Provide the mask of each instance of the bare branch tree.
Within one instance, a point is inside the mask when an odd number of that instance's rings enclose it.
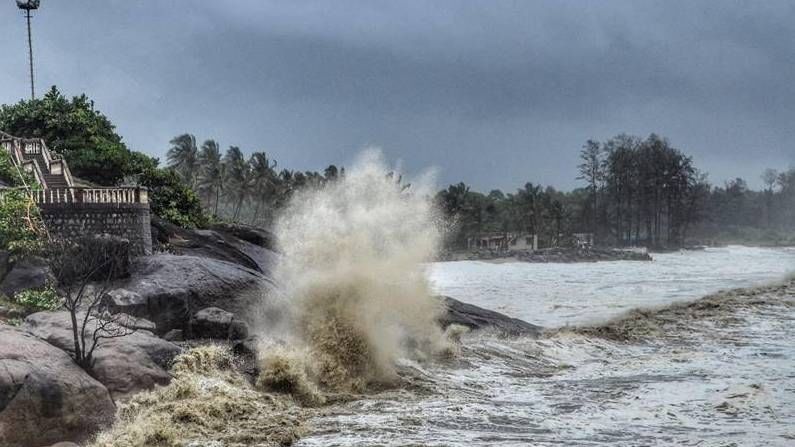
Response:
[[[105,237],[85,237],[72,240],[58,240],[50,244],[48,258],[51,271],[55,279],[57,288],[63,296],[63,308],[70,314],[74,345],[74,359],[83,369],[90,370],[94,363],[94,353],[104,340],[127,336],[135,332],[134,319],[129,315],[112,313],[105,298],[113,279],[125,274],[129,257],[129,250],[126,241]]]

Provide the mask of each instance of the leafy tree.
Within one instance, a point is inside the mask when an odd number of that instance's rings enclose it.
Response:
[[[207,218],[203,210],[199,199],[195,192],[185,185],[177,173],[169,169],[149,169],[140,176],[140,185],[148,188],[149,192],[151,211],[158,216],[184,228],[200,228],[207,225]]]
[[[0,129],[15,136],[33,138],[43,138],[51,149],[60,153],[67,159],[72,173],[76,176],[101,185],[113,185],[129,174],[134,173],[134,157],[115,130],[115,127],[106,116],[96,109],[93,102],[85,94],[68,99],[54,86],[41,99],[25,100],[13,105],[4,105],[0,107]]]

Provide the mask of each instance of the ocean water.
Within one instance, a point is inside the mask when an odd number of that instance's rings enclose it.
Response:
[[[505,338],[483,332],[464,335],[459,356],[451,360],[420,364],[405,360],[400,365],[401,386],[367,394],[318,410],[309,422],[310,430],[297,446],[358,445],[481,445],[584,445],[795,446],[795,307],[792,300],[782,302],[775,295],[763,304],[696,314],[663,313],[658,322],[673,318],[678,323],[644,340],[613,340],[571,330],[554,330],[539,338]],[[462,262],[428,264],[426,272],[437,292],[551,328],[585,325],[597,325],[636,308],[659,308],[675,302],[690,301],[725,289],[772,284],[795,270],[795,250],[730,247],[701,251],[654,255],[654,262],[609,262],[589,264],[546,264]],[[778,294],[795,294],[795,288]]]
[[[634,308],[663,305],[678,301],[695,299],[719,290],[756,285],[779,280],[789,273],[795,272],[795,248],[775,248],[771,249],[735,246],[712,248],[701,251],[686,251],[653,255],[654,262],[604,262],[585,264],[542,264],[520,263],[492,264],[481,262],[456,262],[436,263],[429,266],[429,275],[438,293],[494,310],[546,327],[598,322]]]

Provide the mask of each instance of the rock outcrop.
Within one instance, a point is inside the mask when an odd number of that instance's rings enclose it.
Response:
[[[454,324],[462,325],[474,330],[490,328],[507,335],[516,336],[537,336],[541,333],[542,328],[519,319],[513,318],[497,312],[459,301],[449,297],[440,297],[443,301],[446,307],[446,312],[439,320],[440,324],[444,327]]]
[[[20,329],[0,324],[0,406],[0,444],[4,447],[24,447],[48,445],[63,441],[81,442],[94,432],[111,424],[114,418],[115,408],[108,390],[99,382],[80,369],[65,352]]]
[[[273,243],[273,236],[267,231],[253,227],[241,225],[223,224],[216,225],[207,230],[196,230],[184,229],[158,218],[153,218],[152,223],[153,240],[157,242],[160,248],[173,254],[215,259],[232,263],[268,275],[275,261],[277,255],[272,251]]]
[[[248,327],[246,323],[236,318],[235,315],[222,309],[215,307],[209,307],[201,310],[194,315],[190,323],[190,329],[191,337],[195,339],[241,340],[248,337]]]
[[[249,314],[254,305],[262,300],[263,295],[273,288],[268,277],[261,273],[234,263],[206,257],[168,255],[162,254],[137,259],[133,264],[130,278],[114,283],[108,294],[109,302],[114,310],[150,320],[156,324],[158,334],[164,334],[173,329],[183,330],[189,336],[191,318],[197,311],[209,307],[217,307],[240,316]]]
[[[44,260],[36,258],[26,258],[15,262],[10,267],[0,283],[0,293],[10,297],[23,290],[32,288],[36,289],[45,287],[49,276],[49,268]]]
[[[94,353],[95,364],[92,369],[92,375],[104,385],[116,399],[124,397],[139,391],[151,389],[156,385],[168,384],[171,378],[167,371],[171,361],[180,351],[179,347],[155,336],[149,331],[141,330],[122,337],[103,340]],[[28,316],[20,328],[42,339],[54,346],[68,352],[73,352],[74,346],[70,317],[67,312],[40,312]]]

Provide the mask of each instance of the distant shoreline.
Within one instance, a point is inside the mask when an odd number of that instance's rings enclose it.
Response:
[[[499,264],[519,262],[528,263],[586,263],[612,261],[652,261],[653,259],[645,249],[638,250],[603,248],[549,248],[549,249],[517,251],[513,250],[507,251],[485,250],[458,250],[445,252],[438,258],[437,262],[476,261]]]

